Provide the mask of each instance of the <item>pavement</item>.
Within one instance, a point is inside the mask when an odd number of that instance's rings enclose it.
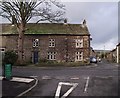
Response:
[[[36,86],[38,81],[35,80],[37,79],[30,77],[25,77],[13,76],[11,80],[6,80],[5,78],[1,77],[0,78],[0,82],[2,82],[2,98],[15,98],[20,97],[27,93],[27,92],[31,90]]]

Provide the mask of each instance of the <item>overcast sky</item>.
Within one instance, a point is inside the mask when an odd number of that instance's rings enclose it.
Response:
[[[75,24],[79,24],[84,20],[82,19],[86,19],[88,28],[89,28],[90,33],[92,38],[91,45],[93,48],[94,49],[104,50],[102,49],[106,48],[104,49],[110,50],[114,49],[118,43],[118,4],[117,0],[113,0],[116,1],[117,2],[113,2],[114,1],[112,0],[102,0],[99,2],[96,1],[98,0],[91,0],[95,2],[88,2],[88,0],[84,0],[84,2],[78,2],[82,0],[61,0],[59,1],[64,1],[63,3],[66,7],[66,12],[65,16],[68,20],[69,23]],[[102,1],[109,1],[109,2],[102,2]]]
[[[104,47],[105,45],[105,49],[110,50],[115,48],[118,43],[118,3],[116,2],[64,2],[64,3],[66,7],[66,17],[68,18],[68,22],[77,24],[81,23],[83,19],[86,19],[88,28],[89,28],[90,33],[92,38],[91,45],[94,49],[104,49]]]

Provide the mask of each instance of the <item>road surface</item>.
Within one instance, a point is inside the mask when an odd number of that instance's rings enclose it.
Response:
[[[31,77],[29,76],[35,77],[39,80],[38,84],[33,90],[26,94],[24,95],[27,96],[53,96],[53,98],[68,98],[71,96],[118,96],[118,65],[105,62],[100,62],[102,63],[92,64],[92,68],[91,66],[71,67],[31,67],[14,67],[13,70],[13,76],[20,76]]]

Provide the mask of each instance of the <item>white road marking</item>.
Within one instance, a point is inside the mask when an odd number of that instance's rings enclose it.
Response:
[[[14,77],[9,81],[13,81],[20,82],[29,83],[33,81],[35,79],[24,78],[18,77]]]
[[[95,66],[98,66],[96,63]]]
[[[60,92],[62,86],[61,81],[58,85],[58,87],[56,91],[55,98],[59,98]]]
[[[91,78],[87,77],[86,83],[85,87],[84,92],[86,92],[88,88],[89,80]]]
[[[42,78],[43,80],[50,79],[52,78],[49,76],[43,76]]]
[[[113,70],[114,72],[118,72],[118,68],[117,70]]]
[[[64,85],[73,86],[60,98],[65,98],[77,87],[78,83],[70,83],[66,82],[68,83],[64,82],[59,82],[58,87],[56,91],[55,98],[59,98],[60,96],[60,92],[62,85]]]
[[[65,79],[65,76],[56,76],[55,79]]]
[[[10,81],[20,82],[29,83],[33,81],[34,79],[27,78],[17,77],[13,77]],[[0,76],[0,80],[3,80],[4,77],[2,76]]]
[[[118,63],[117,65],[114,66],[119,67]]]
[[[78,80],[80,78],[78,77],[73,77],[69,79],[73,80]]]
[[[35,78],[39,77],[37,76],[31,76],[29,77]]]
[[[72,86],[74,87],[72,87],[60,98],[64,98],[68,96],[74,89],[75,88],[77,87],[78,83],[76,83]]]
[[[3,80],[3,78],[4,77],[0,76],[0,80]]]
[[[94,76],[97,78],[105,79],[112,78],[114,76]]]
[[[30,91],[37,86],[38,82],[38,79],[34,78],[35,82],[35,84],[31,87],[25,91],[15,97],[16,98],[18,98],[22,96]]]

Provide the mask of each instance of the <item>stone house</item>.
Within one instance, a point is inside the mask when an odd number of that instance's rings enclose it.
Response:
[[[107,53],[107,60],[110,62],[116,62],[116,57],[117,57],[116,53],[116,49],[115,49],[111,50],[111,51]]]
[[[23,54],[25,62],[31,62],[36,63],[43,59],[56,61],[61,62],[72,62],[83,61],[87,61],[89,60],[90,52],[90,34],[88,28],[86,24],[86,20],[84,20],[82,24],[77,24],[59,23],[37,23],[39,24],[31,23],[27,24],[25,33],[24,42],[24,52]],[[16,29],[14,25],[8,24],[1,24],[2,27],[2,31],[0,35],[2,39],[2,43],[0,46],[1,51],[3,52],[9,50],[14,50],[17,54],[18,46],[18,34]]]
[[[95,49],[94,51],[92,47],[91,46],[90,53],[91,58],[92,57],[96,57],[96,54]]]
[[[117,63],[120,63],[120,43],[116,46],[117,56]]]
[[[115,46],[117,47],[108,53],[107,54],[107,60],[111,62],[120,63],[120,42],[119,44]]]

